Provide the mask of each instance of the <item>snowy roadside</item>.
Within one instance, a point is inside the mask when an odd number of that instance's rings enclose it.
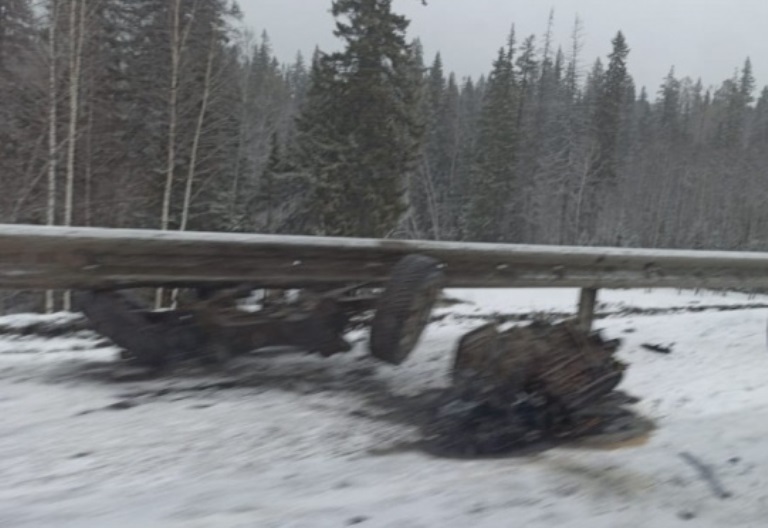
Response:
[[[658,429],[645,443],[613,449],[560,448],[524,457],[463,461],[433,458],[409,447],[419,433],[403,412],[421,393],[444,385],[456,339],[479,322],[447,318],[431,325],[413,359],[396,369],[369,360],[362,342],[351,354],[326,360],[302,355],[256,357],[234,372],[169,380],[115,384],[105,380],[115,350],[96,346],[87,336],[44,339],[25,337],[0,340],[0,526],[17,527],[327,527],[354,525],[369,527],[559,526],[605,528],[644,526],[761,526],[768,511],[768,455],[762,446],[768,434],[768,356],[765,343],[766,308],[732,311],[613,317],[597,321],[607,336],[624,338],[621,356],[631,364],[623,389],[643,399],[638,410],[657,421]],[[440,309],[462,312],[573,310],[574,290],[453,291],[449,294],[476,302]],[[765,303],[766,297],[679,292],[602,291],[600,301],[615,306],[684,306]],[[680,453],[688,453],[710,466],[730,497],[723,499]],[[671,354],[657,354],[640,347],[644,343],[674,343]]]
[[[647,290],[643,289],[619,290],[602,289],[598,293],[597,313],[624,315],[631,312],[658,311],[671,313],[714,309],[741,308],[760,306],[768,308],[768,296],[731,292],[702,291],[696,292],[688,290],[664,289]],[[460,303],[440,308],[435,312],[440,315],[444,314],[457,318],[468,318],[493,314],[530,314],[540,312],[552,312],[573,313],[578,299],[578,290],[562,288],[542,289],[446,289],[446,295],[449,299],[462,300]]]

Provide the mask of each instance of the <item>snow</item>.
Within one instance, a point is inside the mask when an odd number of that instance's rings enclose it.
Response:
[[[414,356],[400,368],[382,365],[367,357],[363,341],[348,355],[325,359],[310,356],[264,353],[219,374],[194,373],[152,382],[111,382],[106,378],[116,351],[85,335],[51,339],[3,336],[0,343],[0,527],[239,527],[280,528],[361,526],[383,528],[557,526],[577,528],[763,526],[768,510],[768,399],[765,307],[768,298],[733,294],[633,290],[601,292],[600,301],[616,315],[596,321],[606,336],[623,338],[622,356],[630,365],[622,389],[642,398],[637,410],[656,422],[658,429],[643,443],[610,447],[570,446],[525,456],[461,461],[430,457],[408,444],[419,437],[415,425],[397,417],[398,407],[428,389],[444,386],[456,339],[481,321],[449,316],[431,325]],[[473,302],[441,308],[459,315],[574,310],[575,290],[451,290],[448,296]],[[653,315],[619,313],[628,306],[680,308],[725,305],[743,306],[739,310]],[[686,452],[710,467],[730,497],[722,499],[681,454]],[[672,354],[658,354],[642,348],[642,343],[672,344]]]
[[[491,314],[511,314],[552,311],[573,312],[578,302],[579,290],[569,288],[535,289],[531,288],[517,288],[513,289],[449,289],[445,291],[445,297],[463,301],[449,308],[438,309],[437,313],[490,315]],[[689,290],[663,289],[630,289],[624,290],[600,289],[597,298],[597,312],[615,313],[630,307],[637,308],[685,309],[692,307],[705,307],[764,304],[768,303],[768,296],[757,296],[744,293],[708,291],[693,292]]]
[[[58,312],[51,314],[17,314],[4,316],[0,317],[0,326],[7,329],[17,329],[29,326],[35,324],[65,324],[79,319],[81,315],[67,312]]]

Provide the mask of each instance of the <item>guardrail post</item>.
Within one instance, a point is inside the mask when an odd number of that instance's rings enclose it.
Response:
[[[590,332],[593,325],[598,288],[585,288],[580,290],[578,313],[578,326],[586,332]]]

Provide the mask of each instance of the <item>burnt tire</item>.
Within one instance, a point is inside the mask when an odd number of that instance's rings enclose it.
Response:
[[[433,258],[413,253],[404,257],[395,265],[383,292],[378,300],[370,331],[370,352],[375,358],[397,366],[406,359],[415,347],[428,323],[431,312],[444,283],[444,275],[441,270],[439,261]]]

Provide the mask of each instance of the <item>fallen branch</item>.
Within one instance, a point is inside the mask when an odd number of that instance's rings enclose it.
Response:
[[[700,477],[708,483],[716,497],[723,499],[732,497],[732,493],[726,490],[711,467],[694,455],[688,452],[683,452],[678,455],[699,473]]]

